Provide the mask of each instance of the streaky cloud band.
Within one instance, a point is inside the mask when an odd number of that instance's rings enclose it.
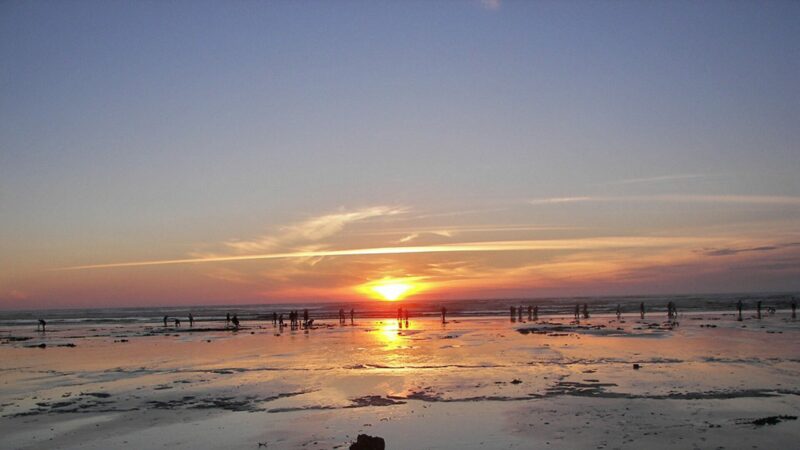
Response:
[[[592,250],[618,248],[664,247],[680,245],[706,245],[718,241],[717,239],[692,237],[608,237],[602,238],[506,241],[471,242],[424,246],[384,247],[336,250],[305,251],[246,255],[227,255],[191,258],[82,265],[51,269],[51,271],[67,271],[97,269],[153,266],[259,260],[323,257],[414,254],[423,253],[486,252],[563,250]]]

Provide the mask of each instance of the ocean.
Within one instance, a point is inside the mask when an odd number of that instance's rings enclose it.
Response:
[[[349,315],[351,308],[359,318],[396,318],[398,308],[407,308],[411,317],[437,316],[445,306],[448,317],[508,316],[510,307],[538,306],[540,315],[571,315],[576,304],[587,304],[591,314],[613,314],[619,304],[624,314],[638,313],[640,303],[644,303],[647,311],[655,313],[665,312],[667,303],[671,301],[676,304],[679,312],[694,312],[735,310],[736,303],[741,299],[746,310],[753,310],[760,300],[765,313],[769,307],[779,310],[789,308],[793,297],[800,297],[800,293],[764,293],[759,294],[722,294],[635,296],[569,297],[514,299],[419,300],[409,299],[392,302],[377,301],[285,303],[274,303],[235,305],[107,308],[81,308],[69,309],[0,311],[0,326],[15,326],[35,324],[39,318],[47,319],[48,324],[156,324],[161,322],[164,316],[184,318],[191,312],[197,322],[224,320],[226,314],[237,314],[240,320],[270,320],[273,312],[286,314],[290,311],[308,309],[311,318],[319,320],[336,319],[341,308]]]

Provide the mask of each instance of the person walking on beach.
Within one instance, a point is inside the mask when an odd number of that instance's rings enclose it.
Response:
[[[278,319],[277,314],[276,312],[273,312],[272,317],[272,322],[273,326],[276,326],[277,324]]]
[[[521,304],[518,309],[518,318],[519,322],[522,322],[523,320],[523,307]]]
[[[303,314],[303,327],[308,329],[309,315],[308,309],[304,309]]]
[[[533,311],[533,319],[534,321],[538,321],[538,306],[534,306]]]
[[[230,313],[226,313],[226,327],[228,327],[231,322],[231,318]]]
[[[190,313],[188,314],[188,318],[190,326],[190,327],[194,327],[193,326],[194,319],[192,313]]]
[[[174,325],[176,328],[180,327],[180,320],[177,318],[175,318],[174,321]]]
[[[621,306],[619,303],[616,308],[616,316],[618,320],[621,318]]]
[[[588,305],[589,304],[585,303],[583,305],[583,317],[584,319],[588,319],[589,318]]]
[[[281,313],[278,320],[279,327],[282,329],[284,326],[284,315],[285,314]]]
[[[513,323],[515,321],[516,313],[516,309],[514,306],[510,306],[510,319]]]
[[[762,305],[762,301],[759,300],[757,303],[757,318],[760,319],[762,318],[761,313]]]
[[[165,315],[163,318],[163,321],[164,327],[167,327],[168,316]]]
[[[240,327],[240,323],[238,318],[236,314],[235,313],[233,317],[231,320],[235,330],[238,330]]]
[[[577,321],[579,321],[580,317],[580,305],[578,304],[576,304],[574,312],[574,319]]]
[[[441,309],[442,322],[443,324],[446,323],[446,314],[447,310],[446,307],[443,306]]]
[[[405,327],[408,328],[409,324],[409,313],[407,308],[405,308],[404,311],[404,315]]]
[[[532,307],[531,305],[528,305],[528,319],[529,321],[533,320]]]
[[[46,321],[45,320],[40,318],[41,319],[38,319],[37,331],[41,330],[39,331],[45,332],[46,325]]]
[[[354,317],[355,313],[354,309],[351,308],[350,313],[351,326],[354,325]]]
[[[738,321],[742,321],[743,319],[742,317],[743,303],[741,299],[740,298],[737,302],[737,305],[736,305],[738,313],[738,317],[737,319]]]
[[[640,305],[640,314],[642,321],[645,317],[645,307],[643,302],[641,302]]]

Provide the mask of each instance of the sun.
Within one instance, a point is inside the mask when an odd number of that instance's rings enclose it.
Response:
[[[409,284],[403,283],[392,283],[390,284],[386,284],[376,285],[372,287],[372,290],[382,296],[385,300],[390,301],[394,301],[399,299],[407,292],[413,288],[413,286]]]
[[[401,300],[422,290],[425,283],[421,281],[419,277],[414,277],[396,278],[386,277],[381,279],[371,281],[358,286],[356,289],[363,294],[369,297],[385,301],[396,301]]]

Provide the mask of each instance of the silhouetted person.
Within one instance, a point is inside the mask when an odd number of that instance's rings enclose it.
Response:
[[[621,317],[621,306],[619,303],[616,308],[616,315],[617,319],[620,319]]]
[[[309,313],[307,309],[304,309],[303,314],[303,318],[304,324],[302,325],[306,328],[308,327],[309,315]]]
[[[641,319],[644,319],[645,317],[645,307],[643,302],[641,302],[640,305],[640,315]]]
[[[177,318],[175,318],[174,321],[174,326],[177,327],[175,328],[180,327],[180,320]]]
[[[510,309],[510,319],[513,323],[515,321],[516,315],[516,308],[513,306],[511,306]]]
[[[284,315],[285,314],[281,313],[278,320],[279,326],[281,329],[284,325]]]
[[[523,319],[523,307],[521,304],[518,308],[517,313],[518,311],[518,319],[521,323]]]
[[[446,307],[442,307],[441,310],[442,322],[443,324],[446,323],[446,314],[447,310]]]
[[[736,306],[737,308],[738,316],[737,320],[740,321],[744,320],[743,319],[742,317],[743,303],[741,299],[740,298],[737,302]]]
[[[533,311],[533,319],[534,321],[538,321],[538,306],[534,306]]]
[[[673,317],[673,304],[670,300],[667,305],[668,318],[670,321]]]
[[[758,319],[762,319],[761,318],[762,301],[759,300],[757,303],[757,315]]]
[[[527,309],[528,311],[528,319],[530,322],[533,318],[532,310],[532,306],[530,305],[529,304]]]
[[[226,328],[231,322],[231,318],[230,313],[226,313]]]
[[[231,320],[232,324],[237,331],[240,327],[240,323],[238,318],[236,314],[234,314],[232,319]]]
[[[193,326],[194,319],[192,313],[189,313],[188,316],[190,327],[194,327]]]
[[[792,298],[791,306],[792,314],[792,319],[795,319],[796,317],[796,311],[797,305],[796,300],[793,296]]]
[[[37,331],[42,330],[40,331],[45,332],[46,325],[46,321],[42,319],[38,319]]]
[[[589,318],[588,305],[587,303],[584,303],[583,308],[583,318],[587,319]]]
[[[354,309],[351,309],[350,311],[350,315],[351,325],[354,325],[354,316],[355,314]]]
[[[404,310],[404,315],[405,327],[408,328],[409,324],[409,313],[407,308],[405,309]]]
[[[400,322],[402,321],[403,314],[402,313],[402,308],[398,308],[397,313],[397,321]]]
[[[272,320],[273,326],[276,326],[278,321],[278,316],[276,312],[273,312],[272,316]]]
[[[163,321],[164,327],[165,327],[169,326],[167,325],[168,317],[166,315],[163,317]]]
[[[580,305],[578,304],[576,304],[574,312],[574,318],[575,320],[579,320],[580,318]]]

